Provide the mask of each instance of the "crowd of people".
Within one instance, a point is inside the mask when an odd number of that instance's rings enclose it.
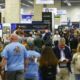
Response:
[[[36,30],[37,31],[31,30],[33,31],[29,32],[29,36],[27,36],[27,34],[22,31],[19,30],[19,27],[16,27],[16,31],[12,31],[14,32],[9,36],[7,36],[5,41],[2,41],[2,38],[0,38],[0,64],[1,76],[2,80],[62,80],[69,80],[70,76],[71,75],[69,74],[74,72],[71,70],[71,63],[74,67],[74,70],[75,80],[79,80],[80,78],[80,44],[80,34],[78,30],[79,29],[66,29],[63,33],[63,31],[58,32],[57,30],[55,34],[56,35],[52,35],[51,31],[46,30],[44,34],[41,34],[41,32]]]

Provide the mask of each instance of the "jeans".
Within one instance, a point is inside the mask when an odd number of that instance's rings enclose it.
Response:
[[[75,80],[80,80],[80,74],[75,74]]]
[[[19,70],[15,71],[7,71],[6,74],[6,80],[24,80],[24,70]]]

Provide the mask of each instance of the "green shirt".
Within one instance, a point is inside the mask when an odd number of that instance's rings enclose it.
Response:
[[[42,48],[42,47],[45,43],[43,39],[39,37],[35,39],[34,42],[35,46],[39,47],[37,48]]]

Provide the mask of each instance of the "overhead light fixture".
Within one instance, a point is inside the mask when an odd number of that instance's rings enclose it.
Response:
[[[31,4],[33,4],[33,1],[27,1]]]
[[[3,4],[0,4],[1,5],[5,5],[5,3],[1,3]]]
[[[23,3],[20,4],[28,7],[30,7],[30,6]]]
[[[71,6],[71,3],[67,3],[68,6]]]
[[[65,0],[62,2],[67,3],[68,3],[68,0]]]

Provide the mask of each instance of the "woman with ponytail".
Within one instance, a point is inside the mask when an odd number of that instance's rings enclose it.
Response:
[[[75,80],[80,80],[80,44],[78,44],[77,50],[77,54],[76,52],[73,56],[72,64],[74,64],[74,68]]]

